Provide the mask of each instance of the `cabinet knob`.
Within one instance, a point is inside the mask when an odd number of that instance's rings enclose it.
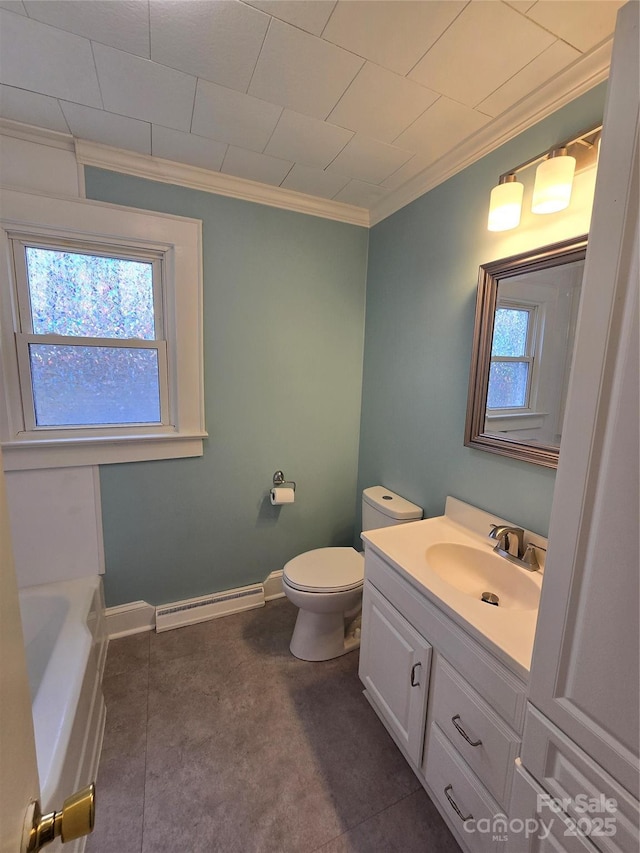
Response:
[[[410,682],[412,687],[420,686],[420,682],[416,681],[415,678],[417,668],[422,666],[422,662],[418,662],[413,665],[411,671]]]

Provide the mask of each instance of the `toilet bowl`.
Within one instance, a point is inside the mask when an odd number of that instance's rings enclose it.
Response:
[[[360,644],[360,615],[364,580],[364,555],[350,547],[325,547],[306,552],[292,559],[283,568],[283,592],[299,610],[289,649],[295,657],[309,661],[329,660],[357,649]],[[401,524],[422,518],[422,509],[381,486],[374,486],[363,491],[363,530]]]
[[[360,642],[358,625],[353,624],[349,632],[349,622],[355,623],[361,605],[364,576],[364,559],[362,554],[349,547],[314,549],[299,555],[286,564],[283,571],[283,589],[289,600],[299,608],[299,612],[290,645],[290,649],[293,655],[303,660],[314,661],[328,660],[358,648]]]

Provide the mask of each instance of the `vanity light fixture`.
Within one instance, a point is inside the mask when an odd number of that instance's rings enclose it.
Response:
[[[554,213],[569,207],[576,164],[576,158],[569,155],[566,147],[560,147],[550,152],[547,159],[543,160],[537,167],[534,186],[531,210],[536,214]]]
[[[518,226],[520,221],[524,186],[521,182],[518,182],[515,174],[512,172],[500,177],[498,185],[491,191],[488,221],[488,230],[498,232],[512,229]]]
[[[554,213],[565,209],[570,202],[574,173],[596,164],[602,127],[599,125],[503,173],[491,193],[487,230],[496,232],[510,230],[518,226],[520,222],[524,185],[516,179],[517,174],[532,166],[537,165],[531,209],[534,214]]]

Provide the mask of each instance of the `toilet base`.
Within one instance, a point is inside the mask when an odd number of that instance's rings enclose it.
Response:
[[[290,644],[290,651],[297,658],[307,661],[323,661],[335,658],[357,649],[360,645],[360,631],[359,626],[354,628],[345,636],[345,619],[343,613],[317,613],[300,609],[297,618],[292,638]]]

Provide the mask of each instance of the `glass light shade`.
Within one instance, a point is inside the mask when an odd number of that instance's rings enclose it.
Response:
[[[537,168],[536,172],[531,211],[536,214],[545,214],[557,212],[569,207],[576,162],[575,158],[567,155],[553,156],[541,163]]]
[[[514,181],[497,184],[491,192],[488,222],[488,230],[496,232],[513,229],[519,225],[520,219],[524,187],[522,183]]]

